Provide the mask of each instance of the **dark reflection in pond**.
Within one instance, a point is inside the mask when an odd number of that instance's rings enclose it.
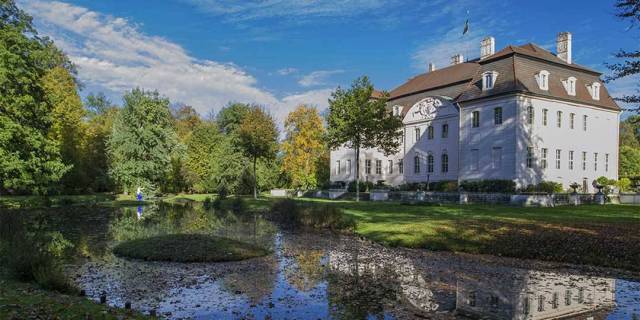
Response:
[[[640,315],[640,283],[565,268],[552,270],[542,264],[502,259],[498,261],[486,256],[474,256],[388,248],[349,236],[326,233],[294,233],[281,231],[273,224],[258,215],[209,210],[197,205],[167,205],[162,203],[144,207],[141,213],[136,207],[120,209],[98,208],[73,208],[66,212],[50,213],[51,225],[61,230],[73,243],[80,259],[68,267],[69,276],[95,300],[105,291],[110,304],[120,306],[130,300],[134,309],[145,311],[153,309],[168,318],[196,318],[301,319],[428,318],[432,319],[475,318],[506,319],[550,319],[560,317],[580,319],[632,319]],[[265,246],[273,250],[274,255],[238,262],[189,264],[127,260],[113,256],[110,252],[111,247],[121,241],[170,233],[209,233]]]

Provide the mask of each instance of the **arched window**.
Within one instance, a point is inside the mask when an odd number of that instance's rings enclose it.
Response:
[[[429,125],[428,128],[428,139],[430,140],[434,139],[434,127],[431,125]]]
[[[432,154],[430,152],[427,157],[427,172],[429,173],[433,173],[434,171],[434,158]]]
[[[482,90],[488,90],[493,89],[495,82],[497,78],[498,74],[496,71],[487,71],[482,74]]]
[[[448,171],[448,155],[445,150],[445,152],[441,155],[441,170],[443,173],[447,173]]]
[[[420,160],[418,155],[417,154],[414,158],[414,173],[420,173]]]

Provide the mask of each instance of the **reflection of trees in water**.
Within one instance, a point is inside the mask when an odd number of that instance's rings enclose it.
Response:
[[[229,211],[206,209],[201,205],[192,203],[180,204],[157,203],[153,205],[143,207],[143,215],[139,218],[135,207],[122,209],[122,213],[116,221],[111,225],[112,238],[117,241],[123,241],[165,234],[194,233],[211,234],[263,245],[268,244],[275,233],[275,227],[260,216],[247,213],[235,214]]]
[[[252,304],[259,304],[265,297],[270,296],[274,289],[277,277],[278,267],[276,258],[272,256],[267,257],[251,259],[251,271],[243,270],[238,270],[238,272],[231,272],[223,276],[221,287],[231,294],[242,294],[248,297]]]
[[[286,281],[298,290],[305,292],[309,291],[317,286],[324,279],[325,268],[322,261],[325,254],[325,250],[315,249],[310,249],[306,243],[302,243],[291,241],[283,241],[282,248],[285,256],[292,257],[284,262],[283,270]]]

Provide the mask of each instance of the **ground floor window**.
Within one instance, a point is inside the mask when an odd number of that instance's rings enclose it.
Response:
[[[403,174],[403,159],[400,159],[398,162],[398,170],[400,174]]]
[[[560,149],[556,149],[556,169],[560,169],[561,167],[561,151]]]
[[[350,175],[351,173],[351,160],[347,160],[346,165],[346,171],[347,175]]]
[[[420,160],[418,155],[417,154],[414,158],[414,173],[420,173]]]
[[[427,172],[429,173],[433,173],[434,171],[434,158],[432,154],[429,154],[427,157]]]
[[[527,157],[526,162],[527,168],[533,168],[534,158],[533,152],[533,148],[531,147],[527,147]]]
[[[574,166],[574,151],[569,151],[569,169],[572,170],[573,170]]]
[[[598,169],[598,153],[594,153],[594,171],[597,171]]]
[[[500,147],[493,147],[492,150],[492,163],[493,169],[497,169],[501,168],[502,156],[502,148]]]
[[[542,169],[546,169],[547,167],[547,157],[548,149],[546,148],[542,148],[541,151],[541,165]]]
[[[375,173],[379,175],[380,174],[382,174],[382,160],[376,160],[376,166]]]
[[[338,175],[341,173],[341,162],[342,161],[338,160],[336,162],[335,170],[335,174]]]
[[[389,174],[392,174],[393,172],[393,160],[388,160],[388,170]]]
[[[448,155],[447,153],[443,153],[441,157],[441,170],[443,173],[447,173],[448,171],[449,166],[448,161]]]
[[[367,174],[371,174],[371,160],[365,160],[365,173]]]

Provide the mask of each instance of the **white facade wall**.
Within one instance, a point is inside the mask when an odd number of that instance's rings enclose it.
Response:
[[[460,173],[459,180],[502,179],[514,179],[516,172],[516,130],[518,119],[518,102],[516,96],[508,96],[478,102],[461,106],[460,125]],[[502,108],[502,124],[495,124],[494,113],[496,108]],[[480,123],[478,127],[473,127],[472,118],[473,112],[479,112]]]
[[[487,98],[457,106],[447,101],[431,116],[422,115],[419,101],[405,113],[402,146],[397,154],[386,156],[377,150],[363,149],[360,155],[360,180],[376,183],[380,179],[393,186],[405,183],[448,180],[460,180],[507,179],[515,181],[519,188],[545,180],[562,183],[565,190],[573,183],[586,184],[586,192],[593,192],[592,181],[602,176],[612,179],[618,179],[618,146],[619,112],[607,110],[586,105],[523,94],[514,94],[499,97]],[[331,181],[355,181],[355,155],[353,149],[341,148],[331,152]],[[531,147],[534,155],[531,168],[527,167],[527,147]],[[445,151],[448,156],[448,172],[442,172],[442,155]],[[502,108],[502,124],[495,124],[495,108]],[[473,112],[479,112],[479,127],[472,127]],[[433,155],[433,172],[428,172],[427,156]],[[445,122],[449,127],[448,138],[442,138],[442,126]],[[420,173],[415,173],[415,155],[420,160]],[[534,116],[533,123],[529,124],[529,106],[533,107]],[[556,169],[556,150],[560,150],[560,167]],[[428,138],[428,126],[434,127],[433,139]],[[586,152],[586,165],[584,171],[582,165],[582,152]],[[569,152],[573,150],[573,169],[569,163]],[[381,173],[376,172],[376,160],[381,161]],[[543,149],[546,149],[546,167],[543,166]],[[583,128],[583,116],[587,116],[587,129]],[[543,121],[543,112],[546,108],[547,112],[546,126]],[[420,128],[420,139],[416,139],[415,128]],[[560,128],[558,126],[558,111],[562,112]],[[370,173],[366,168],[367,159],[371,161]],[[570,115],[574,113],[574,121],[572,129]],[[399,162],[403,162],[403,174],[399,169]],[[389,160],[394,168],[389,170]],[[595,156],[597,152],[597,168]]]
[[[565,189],[569,189],[569,185],[576,182],[582,186],[586,180],[587,192],[593,192],[592,181],[602,176],[612,179],[618,179],[618,143],[619,113],[590,106],[542,98],[525,96],[518,96],[521,126],[518,126],[517,143],[518,147],[517,170],[515,177],[517,183],[522,186],[530,184],[535,184],[543,180],[562,183]],[[534,149],[535,159],[533,168],[526,168],[527,145]],[[534,114],[533,124],[528,123],[528,106],[533,106]],[[560,157],[559,170],[556,165],[556,150],[560,150]],[[543,167],[543,149],[547,149],[546,162],[546,168]],[[586,151],[586,164],[583,170],[582,155]],[[573,168],[570,167],[570,151],[573,151]],[[583,125],[583,116],[587,116],[587,125],[585,131]],[[547,122],[545,126],[543,118],[545,108],[547,111]],[[558,112],[561,112],[561,124],[558,128]],[[570,115],[574,113],[574,123],[572,129]],[[595,157],[597,152],[597,168]]]

